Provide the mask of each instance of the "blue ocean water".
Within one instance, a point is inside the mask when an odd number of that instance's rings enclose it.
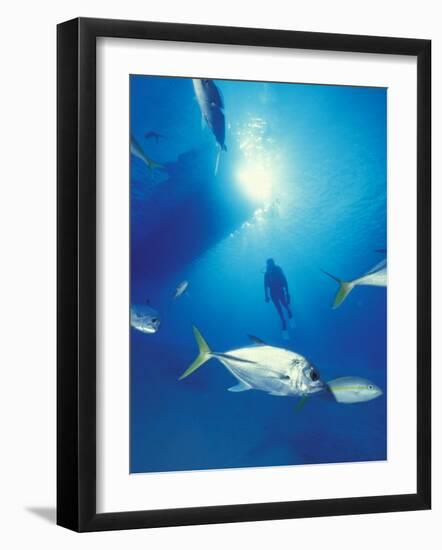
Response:
[[[217,149],[213,134],[201,118],[191,79],[131,75],[130,82],[131,133],[148,157],[161,164],[161,169],[150,169],[137,157],[131,154],[131,304],[149,303],[158,313],[162,325],[156,334],[144,334],[131,328],[130,472],[148,472],[381,460],[387,459],[386,400],[386,288],[365,286],[355,288],[338,310],[331,308],[338,284],[322,273],[321,268],[347,281],[362,275],[384,258],[378,249],[386,249],[386,89],[372,88],[215,80],[225,102],[227,151],[221,154],[219,169],[215,176]],[[191,330],[196,324],[213,350],[223,352],[250,344],[247,334],[255,335],[272,345],[288,348],[309,358],[325,381],[346,375],[368,378],[383,390],[383,395],[372,401],[347,405],[316,397],[297,408],[298,397],[274,397],[259,391],[227,392],[237,381],[219,362],[213,359],[183,381],[177,380],[199,353]],[[266,259],[272,257],[282,268],[288,280],[295,323],[288,342],[283,340],[279,318],[272,303],[265,303],[263,282]],[[189,281],[188,291],[173,301],[174,288],[182,281]],[[145,136],[151,130],[160,134],[159,139]]]

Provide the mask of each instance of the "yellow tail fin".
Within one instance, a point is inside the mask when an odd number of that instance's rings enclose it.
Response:
[[[344,281],[333,275],[329,273],[324,270],[320,270],[339,284],[339,288],[335,297],[332,307],[334,309],[338,308],[343,302],[354,287],[355,286],[354,282],[348,282]]]
[[[351,291],[354,287],[354,283],[348,282],[340,281],[340,286],[336,295],[335,298],[332,308],[335,309],[340,306]]]
[[[199,353],[197,357],[184,373],[180,376],[179,381],[185,378],[191,374],[211,358],[211,351],[207,343],[200,332],[197,327],[193,326],[193,330],[196,341],[199,349]]]

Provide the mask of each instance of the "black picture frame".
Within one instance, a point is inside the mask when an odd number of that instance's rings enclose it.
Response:
[[[431,40],[332,34],[149,22],[78,18],[57,26],[57,142],[57,230],[57,416],[57,524],[79,532],[293,518],[419,510],[430,509],[431,502],[431,191]],[[417,358],[417,493],[367,497],[235,505],[109,513],[96,513],[96,253],[96,37],[108,37],[220,44],[296,48],[315,50],[403,55],[417,57]]]

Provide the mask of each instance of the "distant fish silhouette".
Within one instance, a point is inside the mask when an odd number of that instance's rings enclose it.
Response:
[[[146,140],[153,139],[154,139],[156,143],[158,143],[160,138],[164,138],[165,136],[155,131],[149,131],[144,136]]]
[[[186,279],[179,284],[175,290],[173,297],[173,299],[176,299],[186,292],[186,291],[188,287],[189,283]]]
[[[151,159],[146,155],[139,144],[132,135],[130,142],[130,152],[135,156],[145,163],[147,167],[151,170],[151,169],[162,168],[162,165]]]

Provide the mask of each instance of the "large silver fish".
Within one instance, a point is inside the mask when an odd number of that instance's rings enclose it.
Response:
[[[162,165],[151,159],[146,155],[141,147],[138,143],[133,136],[131,136],[130,145],[130,152],[139,159],[146,164],[149,169],[162,168]]]
[[[226,151],[225,138],[225,126],[224,105],[219,89],[211,79],[192,79],[194,89],[196,96],[203,118],[211,130],[217,142],[218,150],[215,171],[216,175],[219,165],[220,155],[222,150]]]
[[[328,388],[336,401],[340,403],[350,404],[369,401],[381,396],[383,392],[380,388],[370,381],[366,379],[358,377],[347,376],[345,377],[341,377],[328,382],[327,383]]]
[[[141,332],[148,334],[152,334],[157,332],[160,326],[160,320],[157,311],[148,305],[146,304],[136,304],[131,307],[131,326],[135,329]]]
[[[292,351],[263,344],[230,350],[224,353],[213,352],[210,348],[197,328],[193,327],[195,338],[199,348],[199,355],[179,379],[184,379],[212,358],[219,360],[239,382],[228,390],[234,392],[240,392],[253,389],[263,391],[275,396],[305,396],[320,392],[327,388],[320,378],[318,371],[305,357]]]
[[[324,273],[333,279],[339,284],[339,288],[335,297],[332,307],[335,309],[340,306],[354,287],[364,285],[386,287],[387,285],[387,261],[384,259],[373,267],[370,271],[360,277],[350,281],[345,281],[323,270]]]

